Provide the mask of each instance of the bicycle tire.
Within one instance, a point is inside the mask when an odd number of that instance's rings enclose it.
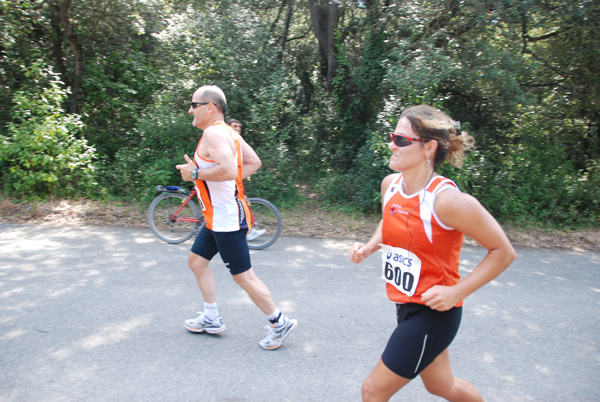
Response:
[[[179,218],[188,218],[188,221],[175,220],[171,219],[173,215],[181,205],[188,197],[187,195],[174,193],[165,192],[154,199],[150,205],[148,211],[148,222],[151,230],[155,236],[161,240],[170,244],[178,244],[186,241],[197,233],[201,225],[203,220],[194,201],[190,199],[177,216]]]
[[[261,198],[248,198],[248,200],[253,217],[252,228],[254,230],[265,230],[265,232],[254,240],[248,240],[248,248],[254,250],[261,250],[266,248],[275,243],[280,235],[282,228],[282,219],[280,214],[276,207],[269,201]]]

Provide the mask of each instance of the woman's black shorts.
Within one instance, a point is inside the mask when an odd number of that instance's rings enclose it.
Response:
[[[459,328],[462,314],[462,307],[456,307],[444,312],[435,311],[424,305],[410,303],[408,304],[397,304],[397,317],[398,325],[391,336],[382,355],[382,361],[393,372],[405,378],[413,379],[430,364],[451,344]]]

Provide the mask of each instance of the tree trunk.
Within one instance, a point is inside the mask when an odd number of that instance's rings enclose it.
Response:
[[[69,17],[69,11],[71,4],[71,0],[65,0],[61,2],[58,0],[46,0],[51,10],[52,25],[55,30],[54,47],[54,57],[57,69],[61,73],[66,84],[71,87],[71,91],[70,100],[68,108],[69,113],[78,113],[78,101],[81,85],[81,78],[83,74],[83,50],[76,33],[73,29]],[[73,52],[73,69],[70,74],[65,66],[62,48],[64,38]]]
[[[311,17],[313,31],[318,41],[327,83],[329,91],[333,91],[333,80],[336,74],[338,66],[336,55],[335,31],[337,26],[339,11],[337,3],[326,0],[308,0]]]

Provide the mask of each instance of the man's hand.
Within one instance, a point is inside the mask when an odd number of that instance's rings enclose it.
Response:
[[[184,157],[187,163],[186,164],[182,164],[176,165],[176,169],[180,171],[183,180],[186,181],[193,181],[192,176],[192,171],[197,168],[195,164],[189,157],[186,153]]]

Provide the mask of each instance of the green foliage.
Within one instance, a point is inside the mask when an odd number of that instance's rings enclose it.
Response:
[[[295,156],[299,149],[290,149],[290,141],[297,133],[298,127],[290,123],[298,120],[298,109],[291,95],[294,91],[294,83],[284,78],[280,79],[273,78],[274,84],[260,88],[254,95],[254,101],[250,109],[249,119],[252,121],[252,125],[248,126],[244,134],[245,139],[255,150],[261,159],[262,167],[246,181],[245,187],[248,195],[269,199],[280,204],[290,203],[296,196],[295,180],[296,176],[296,169]]]
[[[67,94],[57,76],[50,69],[46,69],[42,63],[37,63],[28,68],[25,74],[30,81],[28,87],[14,93],[13,101],[15,105],[12,111],[13,120],[8,125],[8,136],[0,136],[0,170],[3,180],[3,191],[17,197],[37,197],[58,196],[67,197],[91,195],[95,188],[93,161],[95,157],[95,150],[87,144],[86,140],[76,137],[83,126],[78,115],[67,115],[62,107],[62,103]]]
[[[130,135],[140,116],[140,112],[149,108],[154,104],[153,94],[163,86],[152,67],[145,64],[140,60],[144,56],[128,48],[126,52],[115,50],[105,55],[97,55],[93,61],[88,62],[86,70],[87,74],[82,83],[86,101],[81,107],[81,113],[87,125],[84,133],[86,137],[109,162],[113,160],[117,151],[123,147],[135,147],[140,138]]]
[[[152,110],[147,110],[140,120],[138,126],[128,134],[132,137],[140,140],[135,148],[124,146],[117,151],[114,161],[104,161],[98,173],[99,181],[108,193],[121,197],[147,200],[155,195],[154,188],[158,185],[190,186],[182,181],[179,171],[174,166],[185,162],[184,157],[185,153],[193,157],[199,137],[199,131],[191,125],[191,119],[187,114],[167,108],[160,108]]]
[[[334,171],[328,171],[326,176],[318,182],[318,187],[327,202],[334,205],[350,205],[357,211],[365,213],[379,213],[381,209],[381,181],[388,174],[392,173],[387,165],[389,160],[389,150],[380,133],[371,133],[369,139],[358,153],[353,170],[342,174]]]
[[[505,141],[510,145],[507,152],[498,147],[489,149],[485,152],[477,153],[479,160],[467,160],[465,185],[463,189],[475,195],[498,219],[508,222],[541,222],[557,227],[595,226],[599,224],[600,200],[598,186],[598,166],[597,161],[590,164],[584,172],[578,170],[568,155],[567,150],[557,134],[557,130],[550,122],[542,111],[534,108],[528,108],[523,110],[514,132],[506,134]]]
[[[24,194],[103,194],[109,197],[152,198],[155,185],[183,184],[174,166],[195,150],[199,133],[186,113],[192,92],[202,84],[218,84],[228,96],[228,117],[243,121],[245,137],[263,160],[263,167],[245,183],[249,194],[269,198],[281,205],[301,202],[300,188],[327,205],[353,211],[379,212],[381,178],[390,173],[386,133],[392,131],[402,110],[409,105],[426,103],[447,111],[476,137],[477,149],[469,154],[462,170],[444,164],[439,171],[456,181],[462,189],[475,195],[501,221],[541,222],[560,227],[598,225],[600,166],[600,7],[596,1],[576,0],[562,2],[469,0],[465,2],[420,0],[397,2],[331,1],[330,46],[321,46],[323,34],[317,39],[308,2],[237,0],[215,2],[188,0],[81,1],[71,3],[66,14],[71,32],[46,2],[23,0],[0,1],[0,139],[0,171],[3,189]],[[73,91],[69,98],[56,77],[32,75],[21,67],[34,64],[43,59]],[[332,60],[338,68],[332,77],[326,71]]]
[[[342,174],[333,169],[329,170],[324,178],[319,181],[319,188],[327,202],[331,204],[350,204],[355,210],[365,213],[372,213],[379,214],[381,210],[381,182],[383,178],[392,172],[389,167],[389,159],[390,155],[388,133],[393,131],[397,122],[397,115],[397,102],[387,102],[384,107],[384,111],[378,115],[376,128],[366,133],[367,139],[359,151],[351,170]]]

